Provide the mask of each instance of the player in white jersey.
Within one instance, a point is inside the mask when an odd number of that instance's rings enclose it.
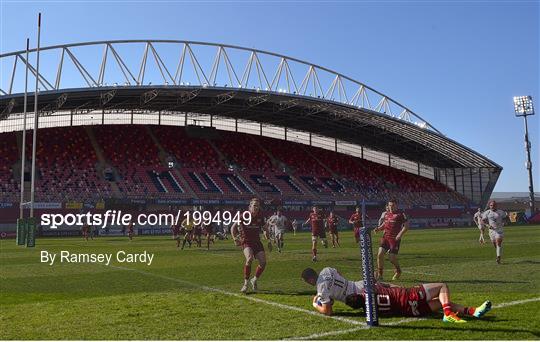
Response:
[[[490,311],[492,303],[488,300],[478,307],[464,306],[451,301],[450,298],[448,285],[444,283],[426,283],[407,288],[391,284],[377,282],[374,289],[377,295],[378,307],[378,313],[396,316],[426,316],[443,310],[443,322],[454,323],[467,323],[457,315],[461,314],[480,318]],[[311,268],[305,269],[302,273],[302,278],[309,284],[317,287],[317,294],[313,299],[313,305],[321,314],[332,315],[334,300],[342,302],[354,309],[365,309],[365,294],[362,280],[354,282],[346,279],[333,268],[326,267],[319,274]]]
[[[295,219],[294,218],[291,224],[293,231],[293,235],[296,236],[296,232],[299,224],[297,220]]]
[[[281,209],[278,209],[275,214],[268,219],[268,223],[272,230],[275,243],[280,254],[282,250],[284,245],[284,235],[286,227],[287,222],[287,218],[282,214]]]
[[[507,212],[497,209],[497,203],[492,200],[489,203],[489,209],[485,211],[482,215],[482,220],[484,224],[488,226],[489,230],[489,235],[494,247],[496,248],[496,261],[499,265],[501,262],[501,257],[503,237],[504,237],[503,230],[504,225],[503,221],[507,216]]]
[[[310,268],[305,269],[302,274],[302,278],[307,282],[317,287],[317,294],[313,299],[313,306],[320,311],[319,307],[324,308],[322,313],[329,315],[332,315],[332,307],[334,300],[340,301],[349,305],[354,299],[355,301],[357,296],[361,295],[364,287],[363,281],[349,281],[342,276],[335,268],[326,267],[317,275],[316,271]]]
[[[484,244],[485,242],[484,235],[485,227],[484,229],[484,224],[482,218],[482,213],[483,215],[481,208],[478,208],[476,213],[474,214],[473,219],[479,230],[480,230],[479,243]]]

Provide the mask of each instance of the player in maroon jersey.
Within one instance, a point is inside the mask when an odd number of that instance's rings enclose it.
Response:
[[[479,318],[483,316],[490,310],[492,305],[489,300],[478,307],[467,307],[451,302],[448,285],[444,283],[427,283],[407,288],[385,283],[377,282],[374,289],[377,296],[378,312],[381,314],[417,317],[438,313],[442,308],[444,315],[442,321],[452,323],[465,323],[466,321],[460,318],[457,314],[473,316]],[[340,301],[355,309],[365,309],[365,291],[363,281],[350,281],[346,279],[334,268],[326,267],[318,274],[315,270],[308,268],[303,271],[301,276],[307,283],[317,287],[317,294],[313,299],[313,306],[320,312],[327,315],[332,315],[334,300]]]
[[[394,200],[389,200],[387,206],[387,210],[381,217],[382,224],[381,224],[374,230],[377,231],[384,230],[383,236],[380,240],[380,244],[377,256],[377,279],[382,280],[383,278],[384,260],[384,254],[388,252],[390,262],[395,266],[395,271],[392,280],[397,280],[401,275],[401,269],[397,257],[399,250],[402,237],[408,231],[409,227],[408,219],[404,213],[397,209],[397,202]]]
[[[84,224],[81,229],[83,237],[87,242],[88,240],[89,234],[90,228],[91,227],[87,224]]]
[[[231,228],[231,235],[236,245],[242,247],[245,258],[245,262],[243,271],[244,275],[244,283],[241,289],[241,293],[246,293],[248,289],[248,283],[250,281],[253,291],[257,291],[257,282],[264,270],[266,265],[266,256],[264,248],[260,238],[260,234],[262,230],[266,240],[269,240],[268,224],[266,224],[261,210],[261,204],[259,198],[253,198],[250,202],[249,207],[249,211],[251,215],[251,221],[248,225],[243,222],[235,222]],[[249,281],[253,259],[257,259],[258,263],[254,277]]]
[[[127,227],[127,229],[129,240],[132,240],[133,239],[134,231],[133,222],[130,222]]]
[[[356,207],[355,212],[351,216],[349,220],[349,223],[353,225],[354,237],[357,244],[359,243],[360,235],[360,231],[363,225],[362,216],[360,207]]]
[[[195,225],[195,223],[193,227],[192,238],[196,243],[198,248],[202,246],[202,236],[203,232],[202,221],[199,225]]]
[[[329,215],[326,220],[326,225],[327,229],[331,236],[332,240],[332,247],[335,248],[337,243],[338,248],[340,246],[339,241],[339,237],[338,233],[337,226],[339,222],[339,217],[335,215],[333,211],[330,211]]]
[[[179,226],[174,223],[173,223],[170,228],[172,233],[173,240],[177,241],[176,242],[176,246],[177,248],[180,247],[181,234],[181,230]]]
[[[324,227],[325,218],[322,212],[317,206],[313,206],[312,211],[307,219],[304,224],[311,223],[312,235],[312,261],[315,262],[317,261],[317,244],[319,238],[326,249],[327,245],[326,235]]]
[[[205,224],[201,225],[203,226],[204,233],[206,237],[207,245],[207,250],[211,249],[210,248],[210,243],[212,242],[213,244],[214,240],[214,229],[213,222],[209,222],[209,224]]]

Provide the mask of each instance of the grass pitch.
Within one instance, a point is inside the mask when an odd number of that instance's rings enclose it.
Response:
[[[341,248],[319,248],[319,263],[311,263],[310,234],[286,234],[284,253],[267,253],[268,266],[259,282],[259,294],[241,295],[243,254],[230,240],[216,241],[209,251],[195,247],[180,251],[170,237],[135,237],[132,242],[123,237],[101,237],[88,242],[78,238],[39,238],[34,249],[15,246],[15,240],[0,240],[0,339],[266,339],[302,338],[370,340],[374,339],[435,340],[540,339],[540,271],[540,227],[506,227],[502,265],[495,264],[495,249],[489,244],[479,246],[477,229],[410,230],[401,243],[400,260],[404,272],[398,284],[409,286],[421,282],[445,282],[449,284],[453,301],[467,305],[478,305],[489,298],[495,307],[483,320],[470,319],[466,325],[443,324],[439,315],[420,320],[406,320],[402,317],[380,318],[381,327],[365,329],[363,315],[338,302],[335,306],[336,317],[330,318],[315,314],[310,302],[315,290],[300,279],[300,273],[305,267],[312,266],[318,270],[326,266],[337,267],[345,277],[352,280],[360,278],[360,257],[350,232],[341,233]],[[67,250],[74,253],[115,253],[120,250],[137,253],[145,251],[155,254],[152,265],[114,263],[109,266],[94,264],[56,264],[52,266],[40,263],[40,250],[52,252]],[[390,279],[392,271],[387,261],[385,278]],[[380,235],[374,235],[375,246]],[[533,300],[525,303],[512,302]]]

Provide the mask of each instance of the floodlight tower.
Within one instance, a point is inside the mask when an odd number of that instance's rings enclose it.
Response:
[[[531,217],[535,212],[534,193],[533,186],[532,165],[530,151],[531,148],[530,143],[528,136],[528,129],[527,116],[535,114],[534,111],[532,96],[518,96],[513,98],[514,103],[515,115],[518,117],[523,117],[525,126],[525,147],[527,154],[527,162],[526,166],[528,170],[529,178],[529,193],[530,201],[529,205],[531,210]]]

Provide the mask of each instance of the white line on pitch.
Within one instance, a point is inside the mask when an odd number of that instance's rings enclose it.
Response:
[[[337,335],[354,332],[367,329],[370,327],[364,324],[364,326],[353,328],[341,330],[322,333],[318,333],[307,336],[297,337],[286,338],[285,340],[304,340],[319,339],[322,337]],[[405,323],[416,321],[426,320],[426,318],[417,318],[411,317],[413,318],[408,318],[393,322],[389,322],[381,326],[393,326]]]
[[[493,308],[500,308],[510,306],[517,305],[530,302],[539,301],[540,301],[540,297],[536,297],[538,298],[532,298],[528,299],[520,300],[504,303],[498,304],[499,305],[494,305]]]
[[[414,272],[412,271],[402,270],[403,273],[415,274],[426,275],[434,276],[437,275],[433,273],[421,272]]]
[[[350,324],[365,326],[365,322],[345,318],[337,316],[327,316],[314,311],[312,311],[294,306],[279,303],[241,294],[231,292],[216,288],[201,285],[180,279],[134,269],[118,266],[110,265],[109,267],[130,271],[149,276],[153,276],[159,278],[187,285],[191,287],[198,288],[211,292],[214,292],[251,301],[265,304],[303,313],[322,318],[330,319]]]
[[[306,336],[287,338],[287,340],[303,340],[318,339],[322,337],[340,335],[344,334],[358,331],[363,330],[368,328],[368,326],[362,326],[364,327],[359,327],[341,330],[331,331],[330,332],[314,334]],[[531,302],[540,301],[540,297],[536,297],[538,298],[533,298],[503,303],[493,306],[494,309],[499,308],[522,304]],[[390,322],[383,325],[384,326],[393,326],[405,323],[424,320],[427,318],[409,318],[398,321]]]

